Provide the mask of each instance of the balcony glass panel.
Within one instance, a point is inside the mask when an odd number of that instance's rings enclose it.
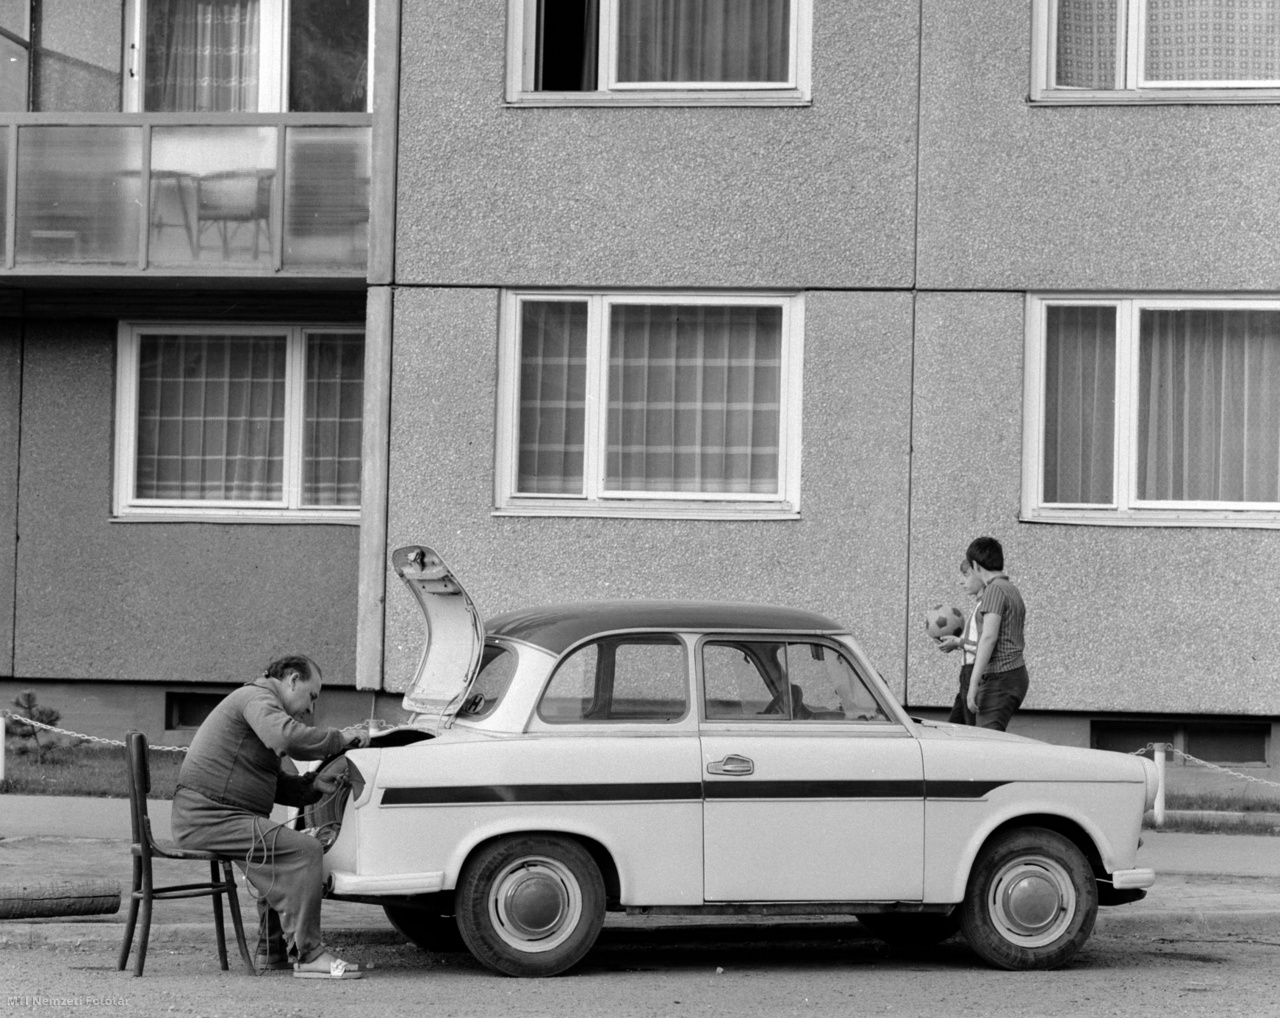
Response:
[[[31,127],[20,128],[18,147],[18,194],[16,224],[16,261],[23,264],[38,262],[136,264],[138,255],[140,195],[141,129],[134,127]]]
[[[369,132],[367,128],[290,128],[286,134],[285,267],[318,266],[363,269],[367,263],[370,177]]]
[[[0,111],[27,111],[27,88],[29,61],[27,48],[0,35]]]
[[[152,265],[273,265],[271,216],[276,162],[277,129],[273,127],[156,127],[152,134],[149,260]]]

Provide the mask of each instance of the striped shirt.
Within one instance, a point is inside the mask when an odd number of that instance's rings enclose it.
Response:
[[[1001,620],[996,644],[986,668],[987,673],[1002,672],[1025,666],[1023,655],[1024,643],[1025,606],[1019,591],[1004,575],[991,579],[986,585],[979,601],[977,612],[982,616],[989,614],[999,615]]]

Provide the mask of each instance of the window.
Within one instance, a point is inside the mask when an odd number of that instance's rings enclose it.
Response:
[[[485,644],[483,651],[480,669],[467,691],[467,695],[458,712],[462,718],[479,718],[490,715],[506,693],[518,665],[518,658],[515,650],[496,644]]]
[[[832,646],[818,642],[715,639],[702,643],[703,696],[707,721],[846,721],[887,723],[892,720],[846,658]]]
[[[1270,0],[1037,0],[1035,7],[1036,62],[1031,98],[1055,101],[1280,101],[1280,6]]]
[[[286,519],[325,522],[359,522],[364,342],[362,332],[333,328],[124,324],[119,342],[115,514],[121,517]]]
[[[165,696],[165,730],[197,730],[224,697],[226,693],[189,692],[166,691]]]
[[[584,646],[574,651],[559,664],[539,702],[538,717],[550,723],[605,721],[625,722],[646,721],[669,722],[679,720],[687,711],[687,673],[685,647],[676,637],[654,635],[604,639]]]
[[[13,111],[92,112],[367,112],[369,90],[370,4],[365,0],[13,0],[0,0],[0,108]]]
[[[508,97],[509,102],[578,105],[594,103],[652,104],[656,103],[797,104],[809,99],[809,48],[812,0],[511,0]]]
[[[524,514],[766,518],[798,515],[802,301],[800,297],[510,293],[504,306],[497,468],[497,511]]]
[[[1163,743],[1177,751],[1166,755],[1169,763],[1175,765],[1192,765],[1199,763],[1266,765],[1268,761],[1268,743],[1271,730],[1271,724],[1217,720],[1210,722],[1166,718],[1126,720],[1095,720],[1091,722],[1091,748],[1127,753],[1136,753],[1151,744]],[[1154,756],[1150,749],[1141,753],[1149,759]]]
[[[1027,418],[1024,434],[1024,518],[1035,520],[1093,523],[1280,526],[1280,300],[1066,299],[1032,297],[1028,303]]]

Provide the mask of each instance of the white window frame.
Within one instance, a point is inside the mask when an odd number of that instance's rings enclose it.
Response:
[[[796,293],[694,293],[561,290],[512,290],[503,293],[500,317],[500,333],[494,515],[543,516],[607,516],[668,519],[794,519],[800,516],[801,423],[804,310],[803,296]],[[609,317],[612,304],[777,306],[782,310],[778,485],[775,493],[610,491],[604,487],[607,408]],[[518,493],[520,338],[521,306],[525,301],[582,301],[588,304],[584,493],[580,495]]]
[[[1058,0],[1034,0],[1032,12],[1032,77],[1030,97],[1032,102],[1049,104],[1216,103],[1280,103],[1280,81],[1154,81],[1145,79],[1146,0],[1117,0],[1117,48],[1114,89],[1075,88],[1056,85],[1056,37]]]
[[[1022,521],[1113,526],[1150,526],[1280,528],[1280,503],[1254,503],[1142,500],[1137,497],[1139,401],[1138,396],[1140,314],[1146,310],[1280,310],[1280,299],[1245,299],[1216,296],[1195,297],[1164,295],[1119,297],[1107,296],[1031,294],[1027,296],[1024,371],[1023,461],[1021,517]],[[1116,309],[1116,384],[1112,500],[1109,504],[1046,503],[1043,490],[1044,374],[1048,308],[1052,306],[1112,307]]]
[[[812,0],[791,0],[790,79],[784,83],[725,82],[671,83],[625,83],[617,81],[616,13],[618,0],[600,0],[600,53],[598,90],[567,92],[537,91],[533,89],[535,64],[537,0],[509,0],[506,99],[507,105],[534,106],[592,106],[719,105],[728,106],[809,105],[811,98]]]
[[[288,100],[287,79],[290,59],[288,26],[289,22],[289,0],[260,0],[259,85],[258,110],[245,112],[275,113],[286,112]],[[126,0],[123,54],[124,112],[143,112],[146,51],[146,7],[148,0]],[[365,113],[369,111],[373,88],[373,56],[375,3],[370,0],[368,7],[369,24]]]
[[[305,365],[307,337],[314,335],[364,333],[363,327],[322,324],[230,324],[183,322],[121,322],[118,327],[117,360],[115,460],[112,515],[118,521],[297,523],[360,524],[360,506],[307,506],[302,504],[304,453]],[[283,454],[283,498],[279,501],[254,501],[136,498],[136,466],[139,364],[141,337],[148,335],[268,335],[286,338],[286,362]]]

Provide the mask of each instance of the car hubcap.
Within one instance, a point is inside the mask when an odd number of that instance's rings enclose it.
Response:
[[[1076,898],[1074,886],[1065,868],[1052,859],[1035,857],[1013,860],[1002,868],[992,883],[988,906],[994,924],[1004,938],[1022,947],[1039,947],[1054,942],[1068,929],[1076,910]]]
[[[511,863],[500,872],[493,882],[489,900],[490,914],[495,930],[506,943],[524,952],[542,952],[554,949],[572,934],[582,916],[581,893],[576,879],[570,870],[557,860],[544,857],[526,857]]]

